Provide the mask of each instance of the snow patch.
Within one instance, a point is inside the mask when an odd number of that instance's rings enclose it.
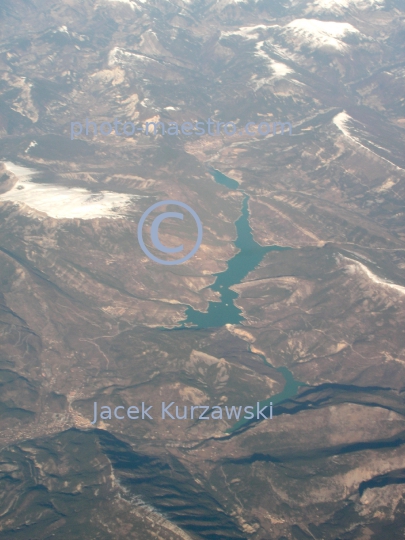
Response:
[[[346,261],[350,261],[346,268],[346,272],[353,275],[359,274],[359,273],[364,275],[370,280],[374,283],[387,289],[394,290],[402,295],[405,295],[405,287],[401,286],[380,278],[370,271],[368,267],[358,261],[342,256]]]
[[[273,69],[274,73],[274,77],[278,78],[283,77],[290,73],[291,73],[295,72],[289,67],[286,64],[270,59],[269,66]]]
[[[37,141],[33,140],[29,145],[25,151],[25,153],[28,153],[30,149],[31,148],[32,148],[38,145]]]
[[[230,3],[248,3],[250,2],[257,3],[262,0],[230,0]]]
[[[359,10],[363,10],[371,8],[377,9],[381,9],[385,4],[384,0],[315,0],[308,9],[307,12],[314,13],[328,12],[336,15],[340,15],[350,8],[353,7]]]
[[[137,7],[137,9],[141,9],[137,4],[137,3],[131,0],[104,0],[111,3],[119,3],[117,2],[128,4],[131,8],[134,11]],[[145,0],[138,0],[142,3],[144,3],[147,1]]]
[[[139,61],[143,63],[152,62],[157,62],[157,61],[142,54],[133,53],[125,50],[118,47],[116,47],[110,51],[108,59],[108,65],[111,66],[117,64],[123,64],[127,63],[131,61]]]
[[[349,139],[367,151],[374,155],[378,158],[385,161],[398,170],[404,170],[404,169],[396,165],[387,159],[374,152],[367,147],[362,144],[358,138],[351,135],[348,125],[350,121],[354,120],[344,111],[335,116],[333,119],[333,122],[344,135]],[[374,143],[369,142],[375,147]],[[377,147],[381,149],[381,147]]]
[[[18,180],[12,189],[0,195],[0,201],[9,201],[26,205],[53,218],[60,219],[71,219],[75,218],[90,219],[106,217],[112,219],[122,218],[120,211],[130,204],[133,199],[141,197],[106,191],[93,193],[83,188],[70,188],[48,184],[39,184],[31,181],[32,177],[37,174],[35,170],[19,166],[11,162],[5,162],[6,169],[17,176]]]
[[[291,73],[295,71],[285,64],[270,58],[262,48],[264,43],[263,41],[256,43],[256,49],[255,56],[261,57],[265,60],[267,65],[271,71],[271,76],[255,80],[254,76],[252,77],[253,85],[256,90],[265,84],[270,84],[276,79],[282,78]]]
[[[275,80],[284,78],[287,75],[294,72],[293,70],[283,63],[277,62],[271,59],[267,58],[268,65],[273,71],[272,76],[256,79],[254,75],[249,82],[254,89],[256,91],[265,85],[273,85]],[[298,82],[293,80],[292,82]]]
[[[241,27],[235,31],[221,32],[221,38],[236,35],[234,36],[239,36],[243,37],[247,39],[259,39],[259,35],[256,30],[265,30],[279,25],[265,26],[267,25],[255,25],[257,26],[245,27]]]
[[[223,0],[221,3],[221,5],[241,4],[245,4],[249,3],[249,0]],[[259,0],[253,0],[255,4],[256,3],[260,1]]]
[[[335,116],[333,119],[333,123],[341,130],[344,135],[350,138],[352,138],[350,134],[350,132],[347,126],[348,122],[353,119],[344,111]]]
[[[354,26],[349,23],[322,21],[315,19],[298,19],[291,22],[284,27],[284,32],[298,38],[298,40],[314,49],[330,47],[336,50],[344,51],[348,49],[348,45],[341,40],[347,36],[356,34],[360,36],[361,34]]]

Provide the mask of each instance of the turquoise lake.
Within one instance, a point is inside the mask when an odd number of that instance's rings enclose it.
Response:
[[[221,294],[221,302],[209,302],[208,312],[197,311],[189,306],[186,311],[186,318],[182,323],[184,330],[188,327],[201,329],[206,328],[220,327],[226,324],[240,324],[244,319],[239,308],[235,306],[234,301],[239,295],[228,288],[234,285],[239,284],[247,275],[259,265],[265,255],[272,251],[281,251],[292,248],[277,246],[261,246],[254,240],[249,221],[248,195],[244,194],[241,211],[241,215],[235,224],[237,233],[235,244],[239,251],[228,263],[227,269],[223,272],[214,275],[216,279],[215,283],[209,287]],[[283,375],[285,382],[282,392],[260,402],[262,407],[272,402],[274,412],[274,406],[296,395],[300,386],[306,386],[305,384],[295,380],[292,373],[285,366],[275,369]],[[239,183],[212,168],[210,171],[217,183],[223,185],[232,190],[239,190]],[[227,431],[232,432],[254,421],[255,420],[240,420]],[[264,363],[272,368],[264,356],[260,355]]]
[[[248,198],[246,194],[242,204],[242,214],[235,224],[237,232],[237,238],[234,245],[240,250],[228,263],[228,268],[223,272],[214,275],[216,279],[215,283],[209,287],[221,294],[221,302],[210,302],[208,312],[204,313],[188,307],[186,311],[186,319],[183,323],[190,324],[199,328],[207,328],[224,326],[226,324],[239,324],[243,319],[241,311],[234,305],[234,301],[239,295],[228,288],[234,285],[239,284],[249,273],[257,267],[267,253],[271,251],[281,251],[291,248],[276,246],[261,246],[254,240],[249,221]],[[231,189],[238,189],[239,185],[236,181],[227,177],[218,171],[213,170],[212,174],[217,182]]]

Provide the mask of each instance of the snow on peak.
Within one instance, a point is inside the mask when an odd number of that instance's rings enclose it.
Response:
[[[340,15],[344,13],[349,8],[353,7],[357,9],[362,10],[370,8],[380,9],[384,4],[384,0],[316,0],[308,7],[307,12],[314,13],[328,12],[336,15]]]
[[[284,31],[297,37],[302,43],[306,44],[315,49],[326,47],[331,47],[337,50],[346,50],[348,46],[341,39],[351,34],[362,35],[354,26],[349,23],[326,21],[322,21],[315,19],[296,19],[285,26]]]

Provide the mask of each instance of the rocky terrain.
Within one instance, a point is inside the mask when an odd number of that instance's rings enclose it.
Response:
[[[0,531],[4,539],[115,539],[402,540],[405,532],[405,400],[405,129],[405,10],[401,0],[62,0],[3,0],[0,6],[0,387]],[[178,266],[157,265],[144,254],[137,240],[138,220],[153,203],[166,200],[182,200],[196,211],[204,227],[203,243],[193,258]],[[237,223],[246,197],[252,235],[257,244],[290,249],[268,251],[257,266],[231,288],[242,320],[237,324],[194,326],[187,319],[188,309],[205,313],[223,297],[212,285],[239,251]],[[236,424],[234,419],[182,420],[101,418],[92,425],[94,404],[126,408],[146,403],[158,412],[162,401],[185,405],[249,406],[274,399],[273,418]],[[71,121],[85,124],[86,118],[94,122],[191,122],[211,120],[238,124],[237,135],[180,136],[71,134]],[[165,245],[192,247],[196,232],[191,218],[180,225],[167,220],[160,230]],[[249,136],[242,128],[249,122],[291,122],[292,133]],[[214,181],[213,169],[235,181],[228,185]]]

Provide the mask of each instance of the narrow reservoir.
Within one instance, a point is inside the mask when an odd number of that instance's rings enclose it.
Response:
[[[240,309],[235,306],[234,301],[239,295],[229,288],[238,284],[253,270],[257,267],[267,253],[271,251],[282,251],[291,248],[276,246],[260,246],[254,239],[249,222],[248,195],[245,194],[242,205],[242,214],[235,224],[237,232],[237,238],[234,245],[240,250],[228,263],[228,268],[223,272],[214,275],[216,279],[215,283],[209,287],[221,294],[221,302],[209,302],[208,312],[201,312],[188,307],[186,311],[186,319],[183,324],[192,325],[201,328],[219,327],[228,324],[239,324],[243,319]],[[227,177],[218,171],[212,170],[211,172],[218,183],[226,186],[231,189],[238,189],[238,183],[234,180]]]
[[[188,306],[186,313],[186,320],[182,322],[184,328],[205,328],[220,327],[226,324],[240,324],[244,319],[239,308],[235,306],[234,301],[239,295],[230,289],[231,286],[238,284],[253,270],[257,267],[268,252],[275,251],[281,251],[292,248],[277,246],[261,246],[254,240],[249,221],[249,211],[248,207],[249,195],[245,194],[242,205],[242,214],[236,222],[237,237],[235,244],[239,251],[228,263],[228,268],[223,272],[216,274],[216,282],[209,287],[221,294],[221,302],[209,302],[208,312],[199,312]],[[285,367],[281,367],[276,370],[281,373],[286,381],[283,391],[260,402],[262,407],[272,402],[274,406],[296,395],[299,388],[305,384],[295,380],[292,373]],[[239,184],[234,180],[227,177],[217,170],[210,170],[216,182],[231,189],[239,189]],[[240,420],[231,427],[228,432],[234,431],[252,422],[251,420]],[[265,364],[272,368],[264,356],[260,355]]]

